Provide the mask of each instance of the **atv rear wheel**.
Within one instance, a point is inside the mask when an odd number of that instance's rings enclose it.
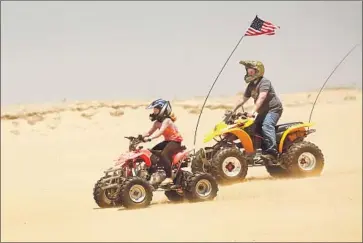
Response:
[[[216,178],[219,183],[223,183],[241,181],[245,179],[248,169],[248,165],[246,160],[242,153],[238,149],[234,148],[225,148],[220,150],[213,156],[212,163],[212,175],[216,177]]]
[[[324,156],[321,150],[314,144],[310,142],[306,141],[302,141],[297,143],[292,144],[283,157],[283,162],[289,175],[296,177],[307,177],[316,176],[320,175],[324,167]]]
[[[207,173],[198,172],[198,173],[190,175],[187,179],[186,185],[187,183],[187,185],[184,192],[185,196],[185,198],[192,202],[196,202],[213,200],[217,195],[217,193],[219,189],[216,181],[212,175]]]
[[[100,208],[104,208],[117,207],[122,205],[122,203],[118,198],[117,192],[117,188],[112,188],[103,190],[102,187],[105,184],[101,181],[106,178],[110,178],[109,174],[108,176],[101,177],[95,184],[93,191],[93,196],[96,203]]]
[[[122,184],[119,195],[119,199],[122,203],[125,208],[134,209],[139,208],[143,208],[149,206],[152,200],[153,195],[153,191],[151,185],[145,180],[141,178],[137,177],[130,177],[132,178],[127,178]]]

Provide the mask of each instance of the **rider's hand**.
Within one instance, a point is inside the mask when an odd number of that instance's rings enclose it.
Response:
[[[234,112],[230,110],[226,110],[225,113],[225,115],[229,115]]]
[[[246,116],[250,118],[255,118],[255,114],[248,112],[246,112]]]
[[[141,140],[144,142],[150,142],[152,139],[148,137],[145,137]]]

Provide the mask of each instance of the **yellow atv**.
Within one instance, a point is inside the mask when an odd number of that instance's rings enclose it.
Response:
[[[213,147],[206,147],[199,150],[192,162],[191,168],[193,173],[200,171],[210,173],[215,177],[219,183],[234,182],[243,180],[247,174],[248,167],[259,166],[265,166],[269,174],[274,177],[303,177],[320,175],[324,166],[324,157],[320,149],[314,144],[303,139],[316,130],[309,128],[314,124],[310,123],[296,122],[276,125],[276,139],[279,155],[277,160],[267,160],[261,157],[264,146],[262,135],[256,130],[253,118],[248,118],[245,112],[241,113],[237,113],[227,112],[222,122],[218,123],[210,133],[206,134],[204,139],[204,143],[208,142],[213,139],[218,142]]]

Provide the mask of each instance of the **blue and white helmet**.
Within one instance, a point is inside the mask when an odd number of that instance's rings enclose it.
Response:
[[[157,114],[150,114],[149,117],[151,121],[157,120],[161,122],[162,121],[171,114],[172,110],[172,108],[169,101],[162,99],[156,99],[158,100],[154,100],[146,109],[150,109],[157,108],[161,111]]]

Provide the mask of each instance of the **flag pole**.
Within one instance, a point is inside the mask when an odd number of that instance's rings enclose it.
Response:
[[[203,105],[198,118],[195,130],[194,139],[194,144],[193,142],[194,149],[194,153],[195,155],[195,150],[196,136],[199,123],[201,116],[202,113],[207,100],[214,86],[220,75],[224,69],[229,60],[241,42],[246,35],[246,33],[248,29],[249,28],[251,23],[250,23],[244,32],[244,33],[237,43],[237,45],[236,45],[226,61],[222,67],[222,68],[215,79],[207,95],[205,100],[204,101]]]

